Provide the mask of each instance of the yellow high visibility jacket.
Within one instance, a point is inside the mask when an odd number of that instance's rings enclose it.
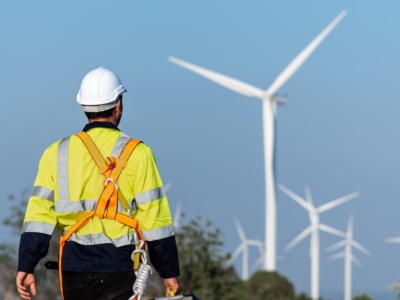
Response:
[[[23,271],[33,270],[37,263],[46,253],[46,243],[56,226],[61,232],[65,232],[80,219],[85,212],[94,210],[103,188],[104,178],[82,141],[77,136],[73,135],[56,142],[46,149],[41,158],[32,194],[29,200],[23,226],[20,245],[19,268]],[[179,272],[173,226],[168,202],[151,148],[143,143],[139,143],[130,157],[118,180],[118,187],[130,206],[130,210],[126,211],[119,202],[118,212],[132,216],[137,220],[143,235],[149,247],[150,258],[157,271],[165,278],[178,276]],[[71,236],[65,246],[63,260],[63,271],[120,271],[133,270],[129,255],[134,246],[133,229],[114,220],[92,217],[85,226]],[[110,123],[95,122],[87,125],[85,129],[97,146],[104,157],[118,157],[125,145],[131,138]],[[42,241],[40,246],[36,245],[38,237]]]

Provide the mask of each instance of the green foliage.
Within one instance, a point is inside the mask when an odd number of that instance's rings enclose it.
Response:
[[[12,229],[13,234],[19,235],[22,227],[28,196],[28,192],[27,190],[23,190],[20,195],[20,200],[17,200],[15,196],[13,195],[9,195],[8,197],[8,201],[14,202],[13,203],[10,208],[11,212],[9,216],[4,220],[3,221],[3,225],[7,226]]]
[[[305,293],[303,292],[301,293],[294,299],[299,300],[312,300],[312,298]],[[317,299],[319,300],[325,300],[321,297],[319,298]]]
[[[366,294],[360,294],[362,295],[358,295],[352,298],[354,300],[374,300]]]
[[[244,293],[244,284],[237,276],[232,266],[226,266],[230,256],[229,254],[222,255],[220,249],[223,244],[220,230],[212,228],[212,223],[209,221],[203,223],[200,217],[191,221],[186,225],[180,227],[176,234],[179,254],[181,274],[180,280],[182,281],[186,293],[193,293],[202,299],[212,300],[215,299],[222,300],[239,299],[238,294]]]
[[[298,294],[300,295],[295,299],[300,300],[311,300],[311,298],[307,295],[304,293],[300,293],[302,294]]]
[[[295,299],[295,294],[293,286],[287,279],[286,277],[282,276],[276,272],[259,271],[253,274],[247,283],[247,294],[249,295],[249,299],[260,300],[284,300]]]

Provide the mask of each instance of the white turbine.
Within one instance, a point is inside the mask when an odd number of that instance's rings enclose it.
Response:
[[[182,213],[181,210],[182,210],[181,205],[179,202],[176,207],[173,219],[173,226],[175,230],[179,227],[179,224]],[[171,182],[167,182],[163,187],[165,193],[167,193],[172,187],[173,186]]]
[[[345,239],[327,248],[326,251],[330,251],[335,250],[341,247],[344,247],[344,251],[336,254],[330,257],[331,259],[344,258],[345,263],[344,278],[344,300],[351,300],[352,298],[351,294],[352,294],[351,286],[352,286],[351,266],[353,262],[359,266],[361,266],[360,262],[352,253],[352,247],[355,247],[366,255],[370,255],[369,251],[365,248],[359,243],[353,239],[353,218],[351,215],[349,218],[347,230]]]
[[[319,300],[319,252],[319,230],[321,230],[338,236],[345,237],[345,233],[328,226],[320,223],[319,214],[333,208],[358,196],[358,192],[355,192],[317,207],[314,206],[312,199],[310,190],[306,187],[306,201],[302,198],[284,186],[283,185],[279,185],[280,190],[282,191],[308,211],[311,225],[304,230],[291,242],[285,247],[285,250],[289,250],[293,247],[308,235],[311,235],[310,251],[311,263],[311,300]]]
[[[263,243],[260,241],[247,239],[242,227],[237,219],[235,219],[235,225],[239,235],[241,242],[240,244],[233,253],[229,263],[232,263],[242,252],[242,278],[243,280],[247,280],[249,275],[249,256],[248,247],[251,246],[258,246],[256,247],[262,246]]]
[[[240,94],[250,97],[260,98],[262,102],[263,130],[264,148],[264,157],[266,200],[266,204],[265,209],[266,213],[265,234],[265,252],[264,269],[268,271],[276,271],[276,214],[275,191],[275,181],[273,171],[274,151],[274,120],[276,108],[276,103],[281,103],[285,101],[275,95],[278,91],[300,67],[319,45],[344,17],[348,12],[342,11],[304,50],[295,57],[291,62],[279,75],[273,82],[268,89],[263,90],[248,84],[224,75],[203,68],[173,57],[169,57],[170,61],[180,66],[190,70]]]

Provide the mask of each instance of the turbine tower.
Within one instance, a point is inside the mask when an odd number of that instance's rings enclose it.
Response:
[[[234,222],[240,238],[241,242],[232,255],[230,262],[231,263],[235,260],[240,253],[242,253],[242,278],[243,280],[247,280],[249,276],[249,263],[248,265],[249,258],[248,247],[251,246],[255,246],[259,247],[262,246],[262,242],[257,240],[251,240],[247,239],[247,238],[242,227],[237,219],[235,219]]]
[[[302,198],[284,186],[283,185],[279,185],[280,190],[282,191],[308,211],[311,225],[304,230],[284,248],[288,251],[292,248],[309,234],[311,235],[310,253],[311,261],[311,300],[319,300],[319,259],[320,255],[319,250],[319,230],[321,230],[338,236],[345,237],[345,233],[328,226],[320,223],[319,214],[333,208],[358,196],[358,192],[355,192],[322,205],[316,208],[313,203],[310,190],[306,187],[306,201]]]
[[[285,100],[276,96],[278,91],[300,67],[319,45],[344,17],[348,12],[342,11],[306,48],[295,57],[266,90],[262,90],[256,87],[224,75],[203,68],[173,57],[169,57],[170,61],[180,66],[190,70],[240,94],[250,97],[255,97],[262,100],[263,131],[264,147],[265,190],[266,203],[265,210],[266,221],[265,222],[265,252],[264,269],[268,271],[276,271],[276,219],[275,180],[273,170],[274,152],[274,120],[276,108],[276,103],[284,103]]]
[[[330,257],[331,259],[335,259],[344,257],[345,262],[344,279],[344,300],[352,300],[352,295],[351,297],[352,292],[351,288],[352,286],[352,282],[351,273],[352,275],[351,267],[352,261],[359,266],[361,266],[360,262],[352,253],[352,247],[355,247],[366,255],[370,255],[369,251],[365,248],[359,243],[353,239],[353,218],[351,215],[349,218],[347,230],[345,239],[327,248],[326,251],[330,251],[335,250],[341,247],[344,247],[344,251],[336,254]]]

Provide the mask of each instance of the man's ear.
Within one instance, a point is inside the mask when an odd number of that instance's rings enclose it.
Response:
[[[116,104],[115,110],[117,114],[122,114],[123,109],[122,100],[121,98],[119,101],[118,99],[117,106]]]

